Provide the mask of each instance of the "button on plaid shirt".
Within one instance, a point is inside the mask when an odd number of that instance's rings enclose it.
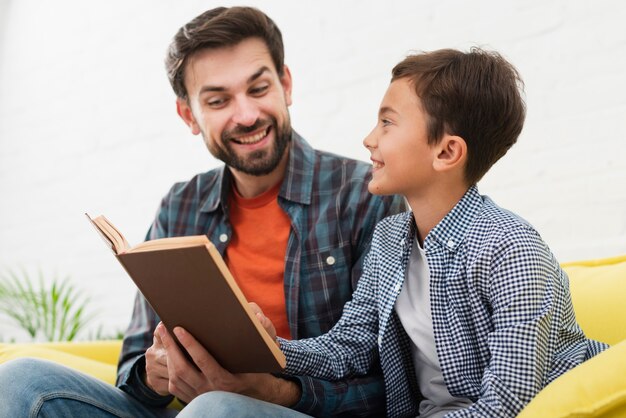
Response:
[[[340,317],[344,305],[351,297],[362,271],[362,267],[376,223],[385,216],[405,210],[404,198],[396,197],[377,197],[368,193],[367,185],[371,176],[369,164],[314,150],[294,131],[288,166],[279,194],[279,203],[291,220],[292,226],[288,242],[285,264],[285,289],[287,316],[293,339],[318,336],[328,331]],[[176,184],[164,198],[156,219],[148,234],[147,239],[176,236],[206,234],[223,256],[233,231],[228,220],[228,194],[232,188],[230,172],[222,167],[197,176],[188,182]],[[310,415],[327,416],[332,414],[375,415],[384,411],[384,391],[382,377],[379,370],[368,376],[333,382],[302,376],[297,377],[302,388],[302,398],[294,408]],[[143,298],[138,294],[131,323],[125,337],[118,372],[118,386],[143,402],[155,406],[166,405],[172,397],[161,397],[142,384],[139,371],[144,367],[144,353],[152,344],[152,336],[159,319]]]
[[[499,207],[472,187],[452,210],[426,237],[424,246],[430,271],[432,316],[436,349],[447,388],[452,395],[471,399],[475,404],[445,417],[514,417],[537,392],[556,377],[606,348],[605,344],[586,339],[576,321],[571,302],[567,277],[537,232],[526,222]],[[416,234],[412,212],[408,212],[384,219],[376,229],[358,288],[338,323],[328,334],[316,339],[296,341],[280,341],[287,358],[287,371],[331,379],[364,373],[379,361],[383,370],[387,395],[387,412],[389,416],[416,416],[421,398],[413,366],[409,339],[396,314],[394,306],[403,284],[412,246]]]

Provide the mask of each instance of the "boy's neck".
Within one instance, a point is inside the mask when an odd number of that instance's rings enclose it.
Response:
[[[436,225],[449,213],[465,194],[469,188],[466,184],[451,185],[448,185],[431,188],[431,193],[427,193],[421,196],[406,196],[409,205],[413,213],[417,229],[417,239],[421,246],[423,246],[425,238]]]

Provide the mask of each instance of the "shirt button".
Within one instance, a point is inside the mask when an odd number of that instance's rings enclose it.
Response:
[[[228,239],[228,238],[227,234],[221,234],[219,237],[220,242],[225,243]]]
[[[329,265],[334,265],[336,261],[336,259],[332,256],[328,256],[326,259],[326,263]]]
[[[382,343],[382,336],[379,336],[378,339],[378,345],[380,346]]]
[[[454,248],[456,244],[455,243],[451,238],[449,241],[448,239],[446,246],[447,244],[447,247],[451,249]]]

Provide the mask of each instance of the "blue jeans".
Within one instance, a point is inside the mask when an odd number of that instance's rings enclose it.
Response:
[[[226,392],[215,391],[205,393],[197,397],[188,404],[180,413],[176,418],[257,418],[261,417],[284,418],[310,418],[309,416],[291,409],[237,394]]]
[[[148,407],[119,389],[95,378],[46,360],[21,358],[0,365],[0,417],[57,418],[78,417],[101,418],[135,418],[139,417],[162,418],[176,417],[181,418],[234,418],[257,417],[296,418],[307,416],[294,410],[240,395],[223,392],[209,392],[197,397],[180,412],[172,409]]]

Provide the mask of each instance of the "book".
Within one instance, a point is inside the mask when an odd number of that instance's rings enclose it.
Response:
[[[174,338],[173,329],[179,325],[192,334],[223,367],[233,373],[255,372],[281,372],[285,366],[285,357],[259,321],[216,248],[205,235],[164,238],[146,241],[132,248],[116,227],[103,216],[93,218],[85,214]]]

